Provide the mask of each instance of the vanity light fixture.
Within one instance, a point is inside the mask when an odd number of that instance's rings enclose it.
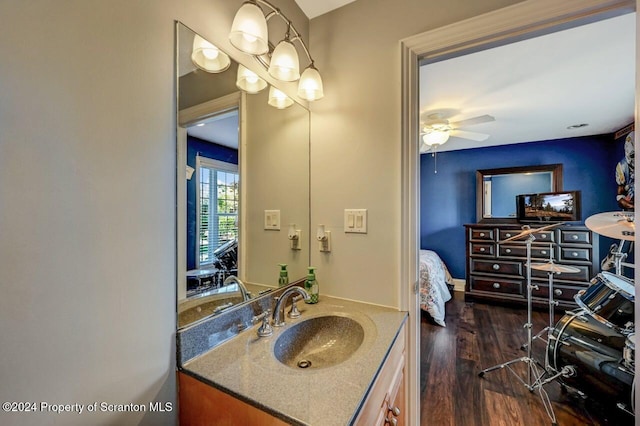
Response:
[[[244,66],[240,64],[238,67],[236,85],[238,88],[250,94],[255,94],[261,91],[267,87],[267,82],[252,71],[248,69]]]
[[[293,250],[300,250],[300,244],[301,230],[297,230],[294,223],[289,225],[288,234],[288,238],[290,241],[290,248]]]
[[[307,47],[292,23],[279,9],[266,0],[248,0],[240,8],[235,16],[229,36],[230,43],[235,47],[245,53],[255,56],[261,63],[265,64],[265,54],[269,57],[268,68],[269,74],[278,80],[290,82],[299,80],[297,93],[302,99],[313,101],[320,99],[324,96],[322,79],[314,64],[313,60]],[[284,21],[287,27],[286,34],[271,53],[268,38],[268,20],[274,16],[278,16]],[[298,54],[294,44],[295,40],[299,42],[309,61],[309,65],[302,74],[302,79],[300,75]],[[271,11],[265,16],[260,5],[267,7]]]
[[[293,105],[293,100],[284,93],[275,87],[271,86],[269,90],[268,104],[275,107],[279,109],[284,109],[292,105]]]
[[[224,53],[211,43],[196,34],[194,38],[191,59],[194,64],[201,70],[211,73],[220,73],[229,68],[231,62],[229,56]]]

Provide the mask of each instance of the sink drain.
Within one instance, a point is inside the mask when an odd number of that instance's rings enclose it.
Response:
[[[298,360],[297,366],[300,368],[307,368],[311,366],[311,361],[307,360],[300,360],[299,362]]]

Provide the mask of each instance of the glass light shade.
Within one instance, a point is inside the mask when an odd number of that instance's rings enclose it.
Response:
[[[280,90],[275,88],[272,85],[269,90],[269,95],[268,104],[275,107],[279,109],[283,109],[288,107],[293,104],[293,100]]]
[[[215,46],[198,35],[195,35],[193,45],[191,60],[198,68],[211,73],[219,73],[224,71],[230,67],[230,57],[221,51]]]
[[[229,36],[231,44],[243,52],[254,55],[260,55],[268,53],[268,31],[267,22],[262,10],[256,3],[246,2],[241,7],[236,14],[234,18]]]
[[[445,143],[449,138],[449,132],[447,131],[432,130],[432,131],[423,135],[423,139],[424,143],[430,146],[435,145],[441,145]]]
[[[287,40],[283,40],[277,45],[272,54],[268,71],[270,75],[279,80],[284,81],[295,81],[300,78],[298,54],[293,43]]]
[[[310,101],[314,101],[323,98],[324,96],[322,79],[318,71],[313,66],[309,66],[301,75],[298,85],[298,91],[297,93],[300,98]]]
[[[267,87],[267,82],[261,78],[255,73],[242,65],[239,65],[237,75],[236,86],[240,89],[250,94],[254,94],[261,91]]]

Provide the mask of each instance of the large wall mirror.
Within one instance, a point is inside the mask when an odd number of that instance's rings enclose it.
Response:
[[[278,287],[281,265],[286,265],[290,283],[303,278],[310,259],[309,126],[309,110],[294,102],[286,108],[279,109],[268,104],[269,86],[254,95],[240,91],[236,85],[239,69],[246,71],[229,54],[218,50],[186,26],[178,22],[176,26],[177,88],[177,268],[178,329],[218,314]]]
[[[516,196],[520,194],[562,191],[562,164],[546,165],[504,168],[477,170],[476,175],[476,206],[478,222],[516,222]]]

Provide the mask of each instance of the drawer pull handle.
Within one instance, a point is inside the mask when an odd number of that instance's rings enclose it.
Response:
[[[493,264],[492,267],[492,269],[497,271],[498,270],[500,269],[500,265],[498,264]]]
[[[501,287],[500,283],[494,282],[492,286],[494,287],[492,288],[499,289]]]
[[[572,252],[572,256],[574,257],[578,257],[579,253],[577,252]]]
[[[547,234],[541,234],[541,238],[544,239],[548,238],[547,237]]]
[[[563,293],[563,291],[559,289],[555,289],[554,292],[555,295],[557,296],[561,296]]]
[[[512,251],[512,250],[507,248],[505,251],[507,253],[511,253]]]
[[[397,424],[397,419],[395,418],[390,418],[392,419],[386,418],[385,419],[385,424],[390,424],[392,426],[396,426]]]
[[[481,252],[485,252],[485,248],[483,247],[482,247],[478,250]]]
[[[571,237],[572,238],[570,239],[577,240],[579,239],[578,235],[574,234],[572,234]]]
[[[479,237],[484,237],[485,235],[484,231],[483,233],[482,231],[479,235],[481,236]]]
[[[542,250],[541,253],[541,254],[546,255],[547,253],[547,251],[546,250]]]
[[[506,237],[508,238],[512,236],[511,233],[506,233]]]
[[[402,411],[398,408],[400,407],[394,406],[395,407],[388,406],[388,412],[389,412],[395,417],[399,416],[401,412]]]

